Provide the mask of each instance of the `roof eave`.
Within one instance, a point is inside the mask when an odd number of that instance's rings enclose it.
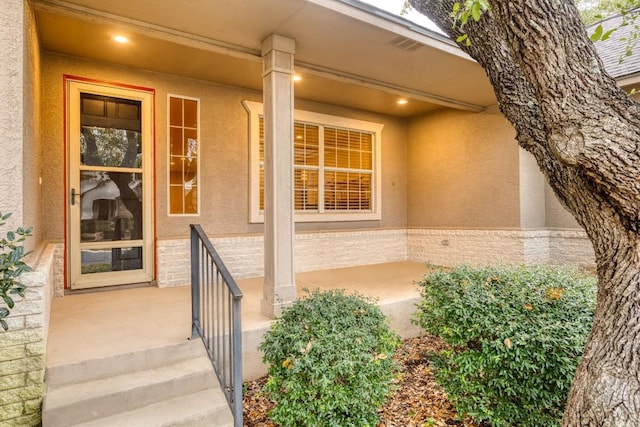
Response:
[[[635,73],[624,76],[617,77],[616,80],[619,86],[622,87],[626,87],[632,85],[639,84],[640,82],[640,72]]]
[[[310,2],[324,7],[367,23],[403,36],[429,46],[459,57],[474,61],[471,57],[461,50],[453,40],[446,36],[417,24],[409,20],[366,3],[356,0],[307,0]]]

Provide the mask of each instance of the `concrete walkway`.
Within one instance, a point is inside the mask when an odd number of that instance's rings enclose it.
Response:
[[[191,306],[189,285],[172,288],[157,288],[153,287],[117,290],[70,295],[53,301],[47,348],[47,367],[100,358],[183,342],[188,339],[191,329]],[[420,292],[415,284],[428,270],[422,263],[398,262],[393,263],[300,273],[296,277],[299,296],[304,295],[303,289],[343,289],[348,292],[355,291],[363,295],[376,298],[386,314],[392,318],[392,325],[405,336],[415,334],[415,328],[410,330],[411,326],[409,320]],[[260,314],[263,277],[238,280],[239,286],[244,294],[242,316],[243,330],[251,335],[244,341],[245,353],[251,351],[271,320]],[[249,376],[259,375],[259,370],[245,369]]]

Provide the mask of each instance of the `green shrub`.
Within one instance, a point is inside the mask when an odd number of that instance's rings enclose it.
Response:
[[[488,421],[492,427],[513,426],[559,426],[570,386],[588,334],[591,327],[595,305],[595,280],[575,270],[540,266],[536,267],[477,267],[463,266],[447,271],[438,269],[426,276],[421,283],[423,295],[414,320],[425,329],[443,339],[451,348],[435,356],[436,379],[442,384],[459,413],[469,415],[477,422]]]
[[[23,262],[24,257],[27,256],[21,243],[29,236],[31,236],[32,228],[25,229],[21,227],[14,231],[8,231],[5,238],[0,238],[0,297],[6,307],[0,306],[0,325],[5,331],[8,330],[8,325],[5,319],[10,315],[10,311],[15,305],[14,296],[24,297],[25,286],[17,280],[22,273],[32,270],[29,266]],[[11,213],[5,214],[0,213],[0,226],[5,225],[8,218],[12,215]]]
[[[396,364],[391,357],[400,343],[399,337],[390,330],[386,318],[375,304],[359,295],[348,295],[336,290],[321,292],[316,290],[283,311],[282,317],[272,324],[259,348],[264,352],[264,362],[269,364],[269,377],[265,389],[276,405],[270,414],[271,420],[282,426],[374,426],[378,421],[377,409],[383,404],[396,372]]]

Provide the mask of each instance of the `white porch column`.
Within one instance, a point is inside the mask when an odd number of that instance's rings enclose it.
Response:
[[[294,217],[293,194],[293,132],[294,96],[293,81],[295,41],[279,35],[271,35],[262,43],[263,71],[263,80],[265,168],[264,199],[264,268],[265,276],[263,289],[262,310],[263,314],[273,317],[281,313],[282,308],[294,301],[296,297],[294,258]]]

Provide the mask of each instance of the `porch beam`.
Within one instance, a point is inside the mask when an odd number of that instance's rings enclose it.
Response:
[[[264,136],[264,161],[265,165],[264,200],[264,282],[261,309],[263,314],[272,317],[280,315],[283,308],[292,303],[296,297],[294,249],[293,138],[294,112],[294,88],[293,84],[295,41],[279,35],[271,35],[262,42],[263,72]]]
[[[144,36],[206,51],[230,56],[241,59],[257,62],[261,59],[259,50],[238,45],[183,31],[177,30],[154,24],[110,13],[79,5],[68,3],[62,0],[33,0],[33,6],[34,10],[67,17],[78,20],[89,21],[98,24],[114,26],[130,29]]]

